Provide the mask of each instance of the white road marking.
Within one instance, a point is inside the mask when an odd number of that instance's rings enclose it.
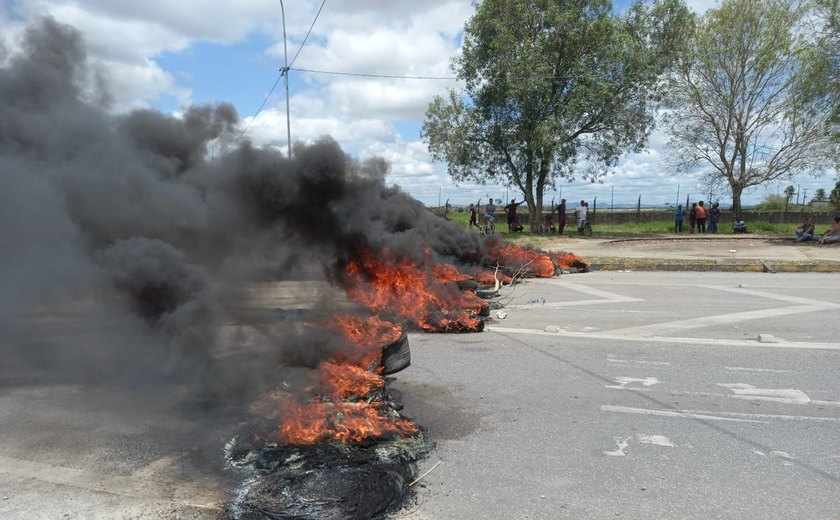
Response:
[[[777,369],[761,368],[739,367],[724,367],[726,370],[735,371],[765,372],[776,373],[791,373],[794,371],[788,370]]]
[[[690,418],[710,420],[759,423],[768,423],[772,420],[795,421],[836,422],[840,422],[840,418],[834,417],[807,416],[772,414],[745,413],[701,410],[664,410],[637,408],[611,405],[601,405],[601,411],[618,413],[633,414],[680,418]]]
[[[834,401],[816,400],[812,400],[811,399],[810,404],[817,405],[839,406],[840,406],[840,401]]]
[[[569,289],[577,292],[597,297],[596,299],[573,301],[549,302],[530,304],[524,304],[512,306],[518,309],[542,308],[551,309],[604,304],[607,303],[622,303],[639,302],[645,300],[606,291],[575,283],[570,283],[555,279],[549,279],[542,282],[551,285],[560,285],[565,289]]]
[[[611,340],[624,343],[631,342],[659,343],[692,345],[772,348],[831,350],[840,350],[840,343],[798,342],[763,343],[752,340],[718,339],[683,337],[666,337],[652,336],[638,337],[608,333],[564,331],[558,328],[558,332],[546,332],[542,330],[491,326],[485,326],[485,331],[507,334],[521,334],[603,340]]]
[[[642,360],[615,358],[608,357],[606,361],[613,363],[626,363],[639,364],[659,366],[669,366],[672,364],[668,362],[662,362]]]
[[[696,412],[649,409],[608,405],[601,405],[601,411],[619,413],[658,416],[664,417],[711,420],[733,422],[762,423],[767,423],[768,421],[753,419],[726,417],[718,416],[708,414],[717,412]]]
[[[777,318],[797,314],[811,313],[825,310],[832,308],[825,305],[809,304],[811,305],[803,305],[764,309],[700,317],[692,319],[688,319],[610,330],[609,334],[637,336],[660,335],[697,328],[708,327],[737,323],[750,320]],[[716,342],[718,340],[706,340]]]
[[[766,389],[758,388],[752,385],[743,383],[718,383],[719,386],[730,389],[733,393],[730,397],[751,400],[759,400],[784,403],[789,404],[807,404],[811,401],[807,394],[798,389]]]
[[[604,454],[610,456],[619,456],[623,457],[627,454],[623,451],[629,446],[629,441],[632,437],[623,438],[619,437],[615,437],[615,441],[617,446],[617,449],[613,451],[603,451]]]
[[[642,443],[651,444],[659,446],[670,447],[675,447],[675,445],[668,437],[661,435],[651,434],[653,435],[643,434],[637,434],[637,440]]]
[[[828,308],[840,309],[840,304],[807,298],[800,297],[755,290],[725,286],[705,285],[698,285],[697,287],[703,288],[715,291],[725,291],[765,298],[803,305],[816,305]]]
[[[634,383],[639,383],[645,387],[649,387],[659,383],[658,379],[654,377],[637,378],[621,376],[614,378],[616,385],[605,385],[605,388],[624,390],[642,390],[638,387],[627,387]]]

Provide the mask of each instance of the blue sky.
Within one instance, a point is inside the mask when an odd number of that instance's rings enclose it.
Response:
[[[463,26],[474,11],[471,2],[462,0],[393,1],[349,0],[325,2],[304,47],[300,46],[322,4],[322,0],[285,0],[289,61],[300,51],[290,74],[289,88],[292,140],[312,140],[328,133],[349,153],[360,158],[378,154],[393,164],[389,180],[430,206],[446,200],[462,205],[486,197],[521,199],[521,195],[500,185],[456,185],[447,177],[445,165],[433,162],[419,134],[425,111],[432,98],[458,85],[455,81],[373,78],[304,73],[294,68],[379,75],[452,77],[448,64],[459,48]],[[156,0],[134,3],[105,0],[5,0],[0,9],[0,35],[7,50],[14,51],[19,34],[28,21],[47,14],[82,31],[88,41],[90,62],[107,77],[115,101],[111,109],[117,113],[144,106],[176,114],[190,104],[228,101],[236,107],[253,142],[286,149],[286,103],[282,79],[257,118],[251,121],[277,79],[283,63],[282,21],[279,0],[182,0],[175,2]],[[635,204],[640,194],[645,204],[664,204],[700,191],[693,178],[670,176],[663,160],[665,136],[655,132],[646,151],[625,156],[602,184],[562,182],[546,199],[564,197],[570,200],[598,198],[598,206]],[[792,182],[810,197],[820,187],[830,191],[834,180],[827,175],[821,179],[803,177]],[[780,193],[788,183],[763,186],[745,195],[744,204],[755,203],[769,193]],[[712,0],[689,0],[693,10],[701,12],[715,4]]]

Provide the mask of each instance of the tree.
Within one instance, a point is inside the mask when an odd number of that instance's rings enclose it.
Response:
[[[834,188],[831,192],[829,198],[830,202],[835,209],[840,210],[840,180],[839,178]]]
[[[788,199],[779,195],[771,194],[767,194],[760,203],[756,205],[755,210],[759,211],[770,212],[786,211]]]
[[[527,204],[532,225],[541,221],[544,191],[559,178],[573,179],[576,173],[593,182],[605,174],[624,151],[642,149],[653,124],[652,112],[661,90],[660,75],[674,63],[687,26],[692,22],[691,14],[679,0],[658,0],[649,7],[637,2],[621,18],[613,13],[610,0],[486,0],[476,3],[476,14],[467,22],[461,55],[452,60],[452,69],[465,84],[465,89],[436,97],[429,106],[422,132],[433,158],[447,163],[450,176],[456,181],[497,182],[520,189]],[[586,163],[581,172],[576,172],[577,164]]]
[[[745,189],[772,181],[790,178],[796,173],[819,174],[831,167],[836,151],[828,132],[829,120],[821,99],[804,94],[802,73],[811,47],[801,29],[808,12],[797,0],[724,0],[719,8],[708,11],[699,24],[686,54],[672,79],[669,101],[671,110],[667,118],[674,161],[680,170],[706,169],[707,174],[724,180],[732,195],[734,212],[741,211],[741,194]]]
[[[796,190],[793,185],[789,185],[784,189],[785,201],[784,209],[785,213],[787,213],[790,201],[792,197],[796,194]]]
[[[825,189],[821,188],[818,188],[815,192],[814,199],[813,197],[812,202],[821,203],[826,201],[826,193]]]
[[[807,33],[815,36],[815,44],[804,57],[806,65],[804,72],[805,79],[801,82],[804,94],[823,104],[823,110],[825,110],[832,125],[831,132],[835,141],[840,140],[840,132],[837,127],[840,123],[840,0],[813,0],[812,30]]]

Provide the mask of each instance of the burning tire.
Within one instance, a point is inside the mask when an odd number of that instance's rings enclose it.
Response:
[[[400,371],[408,367],[411,361],[409,345],[407,334],[404,331],[398,339],[386,345],[382,348],[381,365],[383,375],[389,375]]]
[[[479,286],[478,281],[471,279],[461,280],[456,282],[457,286],[462,290],[471,290],[475,291]]]

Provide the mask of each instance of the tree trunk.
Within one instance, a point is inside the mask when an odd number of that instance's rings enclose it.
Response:
[[[732,198],[733,196],[732,206],[733,214],[737,216],[741,213],[741,197],[743,189],[739,186],[732,185],[731,190],[732,188]]]

